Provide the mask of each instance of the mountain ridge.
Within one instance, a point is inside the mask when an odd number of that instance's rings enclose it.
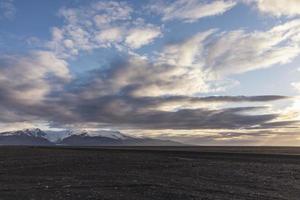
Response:
[[[100,130],[98,131],[80,131],[76,130],[56,131],[43,131],[40,129],[36,128],[34,129],[26,129],[14,131],[8,131],[0,133],[0,145],[21,145],[44,146],[57,146],[55,145],[64,146],[173,146],[184,145],[181,143],[169,140],[162,140],[158,139],[141,137],[142,138],[130,136],[117,131]]]

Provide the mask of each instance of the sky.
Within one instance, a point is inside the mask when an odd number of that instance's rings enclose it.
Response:
[[[54,0],[50,1],[30,0],[0,0],[0,131],[4,131],[36,127],[46,130],[78,129],[83,130],[117,130],[131,135],[173,140],[196,145],[300,145],[299,123],[300,117],[300,0],[294,0],[147,0],[143,1],[131,0],[124,1],[102,0]]]

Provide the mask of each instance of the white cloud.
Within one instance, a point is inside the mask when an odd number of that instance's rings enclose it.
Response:
[[[300,82],[294,82],[290,84],[296,89],[296,90],[300,92]]]
[[[207,56],[205,60],[206,66],[214,70],[223,74],[230,74],[243,73],[252,70],[269,67],[278,64],[284,64],[289,62],[294,58],[299,55],[300,51],[299,43],[300,25],[300,20],[294,20],[281,25],[276,26],[267,31],[258,31],[248,32],[241,30],[228,32],[223,34],[206,48],[207,50]]]
[[[153,40],[161,35],[161,32],[159,28],[149,26],[151,27],[140,28],[136,28],[129,30],[127,37],[126,35],[125,43],[130,47],[134,49],[139,48],[143,46],[152,42]]]
[[[115,21],[122,20],[129,20],[133,11],[133,10],[127,3],[123,2],[112,1],[108,1],[104,2],[100,1],[90,6],[94,9],[96,16],[95,14],[94,18],[96,25],[101,26],[108,24]],[[89,12],[88,10],[82,12],[86,12],[87,16]]]
[[[96,36],[96,40],[100,42],[109,42],[107,43],[114,42],[120,42],[122,40],[123,36],[122,29],[121,29],[117,27],[112,27],[107,29],[106,29],[99,32]]]
[[[239,30],[219,33],[215,30],[210,30],[205,32],[201,32],[183,41],[176,43],[167,45],[157,58],[159,63],[163,63],[177,66],[175,72],[179,71],[182,77],[189,77],[186,81],[191,81],[191,86],[194,82],[195,87],[185,88],[192,94],[201,93],[209,91],[216,91],[223,90],[232,85],[236,85],[236,82],[226,79],[233,74],[239,74],[254,70],[270,67],[280,64],[284,64],[290,62],[300,54],[300,37],[300,20],[294,20],[274,27],[266,31],[254,31],[248,32],[244,30]],[[191,79],[194,75],[197,79]],[[202,87],[196,86],[199,83]],[[186,82],[181,84],[188,85]]]
[[[299,55],[300,51],[299,43],[300,25],[300,20],[294,20],[274,27],[267,31],[257,31],[247,32],[243,30],[230,31],[219,34],[215,34],[215,30],[199,33],[185,41],[175,44],[168,45],[160,55],[160,59],[168,63],[189,66],[196,64],[213,72],[217,72],[224,75],[242,73],[253,70],[272,66],[275,64],[283,64],[289,62],[294,58]]]
[[[148,6],[149,9],[153,11],[162,15],[162,21],[177,20],[182,20],[189,23],[197,21],[198,19],[210,16],[220,15],[229,10],[237,4],[233,1],[223,1],[225,0],[209,1],[189,0],[178,0],[167,3],[167,4],[162,1],[158,1],[152,5]]]
[[[204,48],[204,41],[216,31],[217,30],[209,30],[205,32],[201,32],[181,42],[177,43],[170,44],[165,47],[159,58],[160,62],[163,62],[174,65],[187,66],[191,66],[194,64],[202,65],[202,63],[197,62],[204,58],[202,56]]]
[[[134,17],[132,16],[134,12],[132,8],[125,2],[109,1],[104,2],[100,1],[99,2],[93,3],[89,5],[77,8],[65,8],[60,10],[60,15],[64,18],[65,22],[62,27],[54,27],[52,30],[52,40],[46,45],[58,55],[63,58],[76,55],[81,51],[90,51],[99,48],[106,48],[114,46],[118,49],[127,49],[128,51],[139,48],[152,42],[153,40],[161,35],[160,27],[146,23],[143,19]]]
[[[300,15],[300,1],[298,0],[256,0],[256,5],[259,11],[263,13],[269,14],[277,17],[284,16],[293,16]]]
[[[262,68],[270,67],[276,64],[284,64],[293,60],[300,52],[299,42],[300,38],[300,20],[293,20],[264,31],[255,31],[235,30],[221,33],[214,29],[199,33],[185,40],[175,43],[166,45],[161,52],[149,60],[138,55],[134,55],[122,68],[116,67],[113,71],[113,75],[108,83],[99,78],[95,83],[102,94],[109,94],[118,92],[128,85],[136,87],[131,93],[136,96],[185,95],[193,95],[201,93],[220,91],[238,83],[228,80],[228,76]],[[53,39],[49,46],[56,51],[67,56],[76,55],[81,51],[88,51],[98,48],[104,48],[114,46],[120,46],[134,50],[152,42],[156,38],[162,35],[160,27],[145,23],[141,18],[133,20],[129,13],[134,12],[124,4],[123,7],[117,3],[108,4],[102,3],[98,11],[95,6],[89,5],[90,13],[87,8],[69,9],[63,12],[67,22],[62,28],[53,28]],[[120,11],[120,15],[116,12],[109,18],[107,8]]]
[[[2,18],[11,19],[15,17],[16,12],[16,8],[15,8],[13,0],[0,0],[0,19]]]

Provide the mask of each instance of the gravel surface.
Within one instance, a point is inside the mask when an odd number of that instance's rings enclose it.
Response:
[[[239,153],[231,149],[229,152],[223,149],[223,153],[219,148],[210,148],[211,153],[205,148],[190,147],[185,151],[183,147],[177,148],[158,148],[148,149],[135,147],[130,149],[88,148],[0,147],[0,200],[24,200],[28,199],[35,200],[51,199],[55,200],[64,199],[78,200],[87,199],[112,200],[178,200],[203,199],[208,200],[212,199],[229,200],[257,199],[262,200],[300,200],[300,155],[288,155],[289,150],[285,150],[284,155],[278,151],[281,155],[276,155],[276,148],[272,149],[273,154],[259,154],[254,149],[248,152],[244,150]],[[295,152],[296,147],[290,151]]]

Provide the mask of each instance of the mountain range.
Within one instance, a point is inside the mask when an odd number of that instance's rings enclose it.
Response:
[[[91,132],[87,131],[76,131],[72,130],[62,131],[43,131],[37,128],[35,129],[27,129],[15,131],[4,132],[0,133],[0,145],[17,145],[40,146],[51,146],[55,145],[66,146],[178,146],[184,144],[177,142],[169,140],[164,140],[142,137],[135,137],[124,134],[118,131],[110,131],[104,130]]]

